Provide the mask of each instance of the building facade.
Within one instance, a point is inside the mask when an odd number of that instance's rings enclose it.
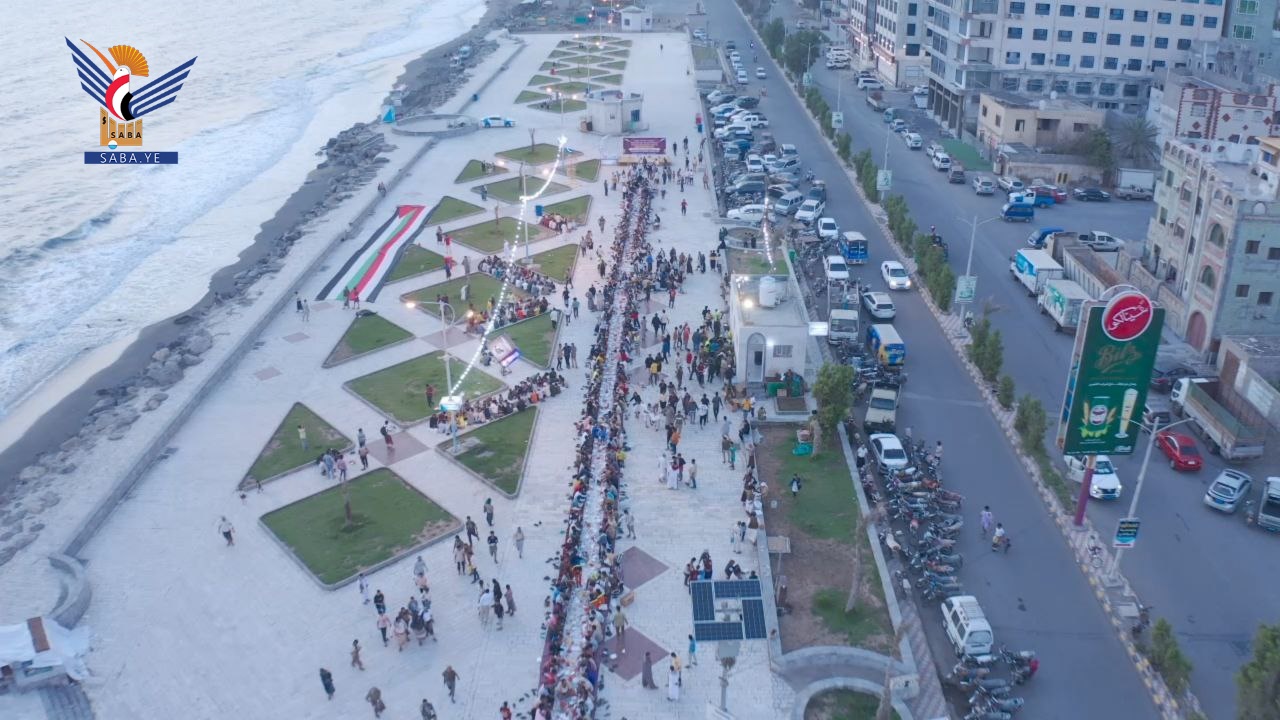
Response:
[[[928,7],[926,0],[867,0],[876,4],[870,41],[870,58],[874,70],[887,85],[902,87],[927,84],[927,69],[928,60],[922,45],[925,36]]]
[[[1137,285],[1168,309],[1167,324],[1190,345],[1206,354],[1216,353],[1219,338],[1226,335],[1280,335],[1280,138],[1260,138],[1257,160],[1246,163],[1217,160],[1191,143],[1165,141],[1161,163],[1162,176],[1156,187],[1156,214],[1149,226],[1147,246],[1140,258],[1123,257],[1121,270],[1130,283]]]
[[[994,152],[1005,144],[1021,144],[1035,148],[1066,148],[1092,130],[1103,127],[1105,111],[1068,99],[1034,99],[1000,91],[989,91],[980,94],[977,138],[980,144]]]
[[[1160,132],[1160,139],[1184,141],[1218,158],[1238,162],[1248,162],[1256,159],[1259,138],[1280,135],[1280,100],[1275,83],[1248,83],[1205,69],[1195,73],[1189,68],[1171,68],[1158,75],[1151,89],[1151,101],[1147,114],[1148,119]]]
[[[944,125],[958,133],[977,134],[978,92],[995,89],[1035,96],[1070,97],[1100,109],[1136,114],[1145,111],[1149,88],[1156,70],[1185,64],[1193,43],[1215,41],[1223,31],[1225,12],[1224,0],[1206,0],[1194,3],[1169,0],[1115,0],[1105,5],[1093,0],[929,0],[927,52],[929,56],[929,109]]]

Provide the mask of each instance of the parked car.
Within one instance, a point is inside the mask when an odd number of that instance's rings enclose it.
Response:
[[[1247,496],[1252,485],[1251,475],[1229,468],[1223,470],[1209,486],[1203,500],[1205,505],[1216,510],[1230,514],[1235,512],[1241,500]]]
[[[941,144],[935,141],[932,141],[926,146],[925,151],[926,156],[931,159],[937,154],[945,151]]]
[[[825,182],[820,180],[815,180],[812,185],[805,194],[806,199],[816,199],[825,202],[827,195]]]
[[[1117,252],[1124,246],[1124,241],[1107,234],[1081,233],[1080,238],[1081,244],[1092,249],[1097,252]]]
[[[754,96],[744,96],[733,99],[733,101],[739,108],[746,109],[753,109],[759,106],[759,98]]]
[[[896,315],[896,308],[888,293],[868,291],[862,293],[861,298],[863,306],[871,316],[879,320],[892,320]]]
[[[802,181],[798,170],[793,169],[776,172],[771,172],[769,175],[770,181],[774,183],[789,183],[797,185]]]
[[[795,220],[807,226],[810,225],[821,216],[826,204],[818,200],[805,200],[795,214]]]
[[[783,157],[794,157],[798,158],[799,156],[798,148],[793,144],[784,143],[779,146],[779,154]]]
[[[1038,184],[1030,186],[1029,190],[1035,193],[1037,197],[1051,197],[1055,204],[1066,202],[1069,198],[1069,194],[1057,186],[1044,184]]]
[[[800,162],[798,158],[792,157],[786,158],[776,158],[770,162],[765,162],[769,172],[777,173],[791,171],[799,171],[800,167]]]
[[[736,208],[731,209],[725,214],[728,219],[758,224],[764,219],[767,209],[765,205],[761,204],[749,204]]]
[[[912,87],[912,92],[913,96],[922,97],[927,97],[929,93],[928,86],[918,86],[920,85]]]
[[[797,191],[796,187],[788,183],[777,183],[769,186],[766,195],[772,199],[777,199],[788,193]]]
[[[708,104],[713,105],[730,102],[736,99],[736,95],[728,90],[722,89],[717,89],[707,93],[706,98]]]
[[[746,169],[748,173],[753,173],[762,174],[766,172],[766,168],[762,158],[757,155],[749,155],[746,162]]]
[[[837,281],[842,282],[849,280],[849,271],[848,266],[844,258],[839,255],[831,255],[826,257],[825,262],[826,277],[829,282]]]
[[[1170,467],[1177,470],[1199,471],[1203,466],[1203,460],[1194,439],[1187,435],[1178,433],[1168,430],[1157,432],[1156,442],[1160,450],[1169,460]]]
[[[869,77],[859,76],[857,85],[858,89],[867,90],[884,90],[884,85],[880,80],[873,77]]]
[[[755,73],[756,78],[762,80],[767,78],[766,70],[762,67],[757,67]]]
[[[1114,467],[1108,455],[1097,455],[1095,461],[1095,465],[1090,487],[1090,496],[1099,500],[1114,500],[1120,497],[1122,490],[1122,486]],[[1078,483],[1082,483],[1085,466],[1084,458],[1075,456],[1063,456],[1070,479]]]
[[[1195,370],[1184,365],[1163,366],[1157,361],[1150,383],[1150,389],[1168,394],[1177,380],[1186,377],[1193,377],[1198,374]]]
[[[749,78],[745,70],[740,67],[736,71],[736,80],[738,84],[743,85],[748,84]]]
[[[700,40],[705,40],[709,38],[704,30],[699,28],[699,29],[694,30],[692,34],[694,38]]]
[[[923,141],[921,137],[918,133],[911,132],[903,133],[903,138],[904,142],[909,149],[918,150],[923,148]]]
[[[1096,201],[1101,202],[1109,201],[1111,198],[1110,194],[1098,188],[1075,188],[1073,191],[1073,197],[1078,200],[1094,202]]]
[[[906,121],[900,118],[896,118],[890,123],[889,127],[890,131],[896,133],[901,133],[905,132],[910,128]]]
[[[911,280],[904,266],[900,262],[890,260],[881,263],[881,271],[882,277],[888,286],[890,290],[906,290],[911,288]]]
[[[932,159],[932,163],[935,169],[941,171],[949,170],[951,167],[951,157],[944,152],[939,152],[934,155]]]
[[[1001,176],[997,181],[998,186],[1007,193],[1024,190],[1026,186],[1020,179],[1015,176]]]
[[[869,440],[878,465],[884,469],[898,469],[905,468],[909,461],[901,442],[896,435],[884,433],[870,435]]]
[[[994,194],[996,183],[988,177],[984,176],[975,176],[972,181],[972,186],[976,195],[990,195]]]
[[[1115,188],[1114,195],[1117,198],[1127,200],[1153,200],[1153,192],[1149,189],[1133,186]]]
[[[840,233],[839,226],[833,218],[827,217],[821,217],[818,222],[818,234],[821,239],[828,240],[833,240],[839,237]]]
[[[483,128],[514,127],[516,123],[515,120],[502,116],[494,115],[483,118],[480,123]]]

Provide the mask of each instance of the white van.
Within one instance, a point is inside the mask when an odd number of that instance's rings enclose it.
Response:
[[[790,191],[775,200],[773,204],[773,212],[777,215],[781,217],[789,216],[794,214],[804,202],[804,196],[797,191]]]
[[[975,596],[969,595],[948,597],[941,605],[945,631],[958,656],[973,656],[990,654],[994,644],[993,632]]]

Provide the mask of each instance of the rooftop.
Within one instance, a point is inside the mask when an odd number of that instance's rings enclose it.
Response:
[[[736,295],[737,307],[746,309],[740,314],[744,326],[773,326],[778,327],[805,326],[808,321],[803,309],[800,305],[801,301],[787,275],[783,272],[776,275],[764,276],[733,274],[732,282]],[[760,304],[759,282],[765,277],[772,277],[779,282],[781,300],[775,307],[765,307]]]
[[[1280,358],[1280,335],[1257,336],[1253,335],[1238,335],[1236,336],[1225,336],[1222,340],[1231,340],[1247,351],[1253,358]]]
[[[988,90],[981,93],[1002,107],[1012,109],[1031,109],[1039,111],[1053,111],[1057,112],[1078,111],[1090,111],[1095,110],[1089,106],[1069,98],[1030,98],[1013,92],[1001,90]]]

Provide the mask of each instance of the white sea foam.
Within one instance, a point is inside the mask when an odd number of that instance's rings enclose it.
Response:
[[[315,151],[338,130],[376,117],[382,100],[407,60],[469,29],[483,13],[483,0],[312,0],[290,4],[237,0],[213,4],[188,1],[162,5],[121,0],[107,13],[90,0],[65,0],[44,5],[46,12],[10,14],[10,36],[21,40],[7,51],[24,59],[0,105],[11,131],[3,154],[0,192],[0,360],[0,417],[73,360],[190,306],[205,293],[209,276],[234,260],[316,163]],[[194,55],[199,57],[177,102],[147,118],[146,150],[179,150],[181,165],[153,167],[83,166],[80,153],[96,150],[96,106],[79,86],[64,38],[85,39],[101,49],[114,44],[135,44],[149,59],[153,78]]]

